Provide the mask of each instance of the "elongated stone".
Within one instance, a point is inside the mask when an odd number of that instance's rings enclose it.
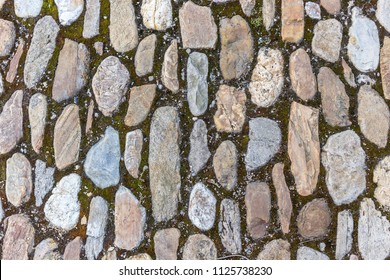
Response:
[[[380,69],[382,81],[382,85],[384,96],[385,98],[389,100],[390,98],[390,37],[385,36],[383,46],[381,50],[380,57]]]
[[[34,186],[35,204],[38,208],[39,207],[41,206],[45,197],[52,189],[54,185],[54,176],[55,168],[50,167],[46,167],[46,163],[38,159],[35,164],[35,175]]]
[[[6,77],[6,81],[10,83],[13,83],[17,75],[19,66],[20,60],[22,56],[24,51],[25,43],[24,39],[20,38],[18,41],[18,46],[16,51],[10,62],[8,70]],[[0,90],[0,97],[1,95],[1,89]]]
[[[178,67],[179,58],[178,53],[178,44],[176,39],[174,39],[166,51],[164,55],[164,59],[162,68],[161,73],[161,80],[165,87],[174,93],[179,92]]]
[[[0,57],[9,56],[14,46],[16,38],[16,31],[15,24],[11,21],[0,19]]]
[[[194,234],[189,237],[184,246],[183,251],[183,260],[215,260],[217,257],[217,250],[214,243],[211,239],[206,236],[202,234]]]
[[[354,226],[352,214],[350,210],[345,210],[343,211],[338,213],[337,232],[335,259],[339,260],[343,259],[350,251],[352,247],[353,237],[352,238],[353,228]]]
[[[93,119],[94,107],[95,107],[93,99],[91,99],[89,103],[87,115],[87,119],[85,129],[85,133],[87,134],[91,132],[92,127],[93,123]]]
[[[263,0],[262,12],[263,16],[263,23],[267,31],[269,31],[272,27],[274,25],[275,17],[275,0]]]
[[[156,95],[156,84],[151,84],[149,85],[144,85],[137,87],[132,87],[130,93],[129,103],[126,115],[124,121],[126,125],[131,127],[136,126],[143,122],[147,118]]]
[[[390,2],[385,0],[378,0],[377,3],[376,17],[381,25],[388,31],[386,32],[390,32]]]
[[[141,8],[141,14],[143,19],[143,23],[146,28],[153,29],[159,31],[163,31],[173,26],[172,7],[171,0],[143,0]]]
[[[180,231],[175,228],[167,228],[169,229],[164,229],[157,231],[154,237],[154,248],[157,260],[177,260],[177,253],[179,245]]]
[[[212,192],[203,184],[199,181],[193,188],[190,195],[188,213],[189,218],[193,224],[201,230],[206,231],[212,228],[214,224],[216,213],[216,203],[217,201]]]
[[[130,175],[135,178],[138,178],[139,171],[139,167],[141,160],[141,155],[143,143],[143,134],[142,132],[139,128],[138,130],[132,131],[126,134],[126,142],[124,156],[124,160],[126,168]]]
[[[206,55],[202,53],[194,52],[190,54],[187,64],[187,98],[189,106],[191,113],[195,116],[199,116],[205,113],[207,109],[208,105],[208,84],[207,80],[208,72],[208,59]]]
[[[188,158],[189,163],[191,170],[191,174],[194,176],[201,170],[205,167],[211,155],[208,147],[207,134],[207,129],[206,125],[204,121],[199,118],[194,124],[190,137],[190,152]]]
[[[29,118],[31,134],[31,143],[33,148],[35,152],[39,154],[42,147],[45,133],[46,120],[47,112],[47,100],[46,96],[40,93],[35,93],[30,99],[29,108],[28,113],[29,111]]]
[[[218,226],[218,230],[222,243],[224,247],[229,253],[233,254],[237,254],[241,253],[242,248],[241,235],[241,226],[239,206],[234,200],[229,199],[225,199],[221,201],[220,216],[220,220]]]
[[[373,180],[377,185],[376,189],[375,190],[374,196],[379,203],[387,209],[390,209],[390,156],[387,156],[379,162],[374,169]]]
[[[100,0],[86,0],[86,11],[84,17],[83,33],[82,34],[84,38],[89,39],[99,35],[100,29]]]
[[[281,10],[282,14],[281,16],[282,26],[281,34],[282,32],[282,40],[291,43],[299,43],[303,39],[304,33],[304,4],[302,0],[282,0],[282,6]]]
[[[157,37],[155,34],[151,34],[143,39],[139,44],[135,55],[134,62],[136,74],[140,77],[142,77],[153,72],[155,51],[157,42]]]
[[[238,162],[237,164],[238,158],[237,151],[236,147],[232,141],[226,140],[220,144],[215,153],[213,159],[213,166],[216,177],[219,183],[223,187],[229,191],[232,191],[235,187],[237,183],[237,168]]]

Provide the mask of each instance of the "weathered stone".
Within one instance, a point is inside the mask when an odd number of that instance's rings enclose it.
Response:
[[[60,102],[74,97],[86,86],[89,75],[89,67],[90,55],[88,49],[84,44],[73,41],[69,39],[66,39],[62,50],[60,51],[57,68],[56,68],[52,91],[52,97],[55,101]]]
[[[47,100],[46,96],[40,93],[36,93],[30,98],[29,109],[29,118],[31,133],[31,143],[33,148],[35,152],[39,154],[42,146],[45,133],[46,118],[47,112]]]
[[[3,239],[2,248],[2,260],[27,260],[29,255],[32,251],[34,244],[35,230],[32,224],[27,216],[23,214],[16,214],[6,218],[3,223],[4,227],[5,234]]]
[[[126,67],[122,64],[118,58],[113,56],[109,56],[102,61],[97,70],[97,71],[92,80],[92,86],[96,101],[99,109],[103,114],[105,116],[111,116],[118,109],[120,104],[123,102],[126,91],[127,93],[128,86],[130,82],[130,75]]]
[[[375,205],[371,198],[364,198],[360,204],[358,228],[358,244],[359,250],[363,259],[368,260],[383,260],[390,255],[390,223],[388,219],[384,216],[382,216],[381,212],[375,209]]]
[[[353,218],[352,214],[350,210],[345,210],[343,211],[338,213],[337,232],[336,246],[335,257],[338,261],[344,258],[350,251],[352,247],[353,238],[352,236],[354,224],[353,222]]]
[[[63,257],[64,260],[78,260],[80,259],[80,255],[83,244],[82,239],[79,237],[77,237],[70,241],[65,248],[64,254]]]
[[[325,236],[328,232],[331,221],[330,211],[327,202],[323,199],[314,199],[306,204],[300,211],[297,220],[298,232],[302,237],[306,239],[321,238]]]
[[[383,92],[386,99],[390,99],[390,37],[386,36],[385,35],[383,46],[381,50],[380,57],[380,71],[381,75]]]
[[[333,200],[336,205],[347,204],[355,200],[364,191],[366,187],[365,153],[361,146],[360,138],[358,136],[353,130],[348,130],[329,137],[326,144],[323,148],[322,159],[322,163],[326,171],[326,175],[325,179],[328,190]]]
[[[390,124],[390,114],[389,109],[386,103],[382,97],[373,89],[369,86],[362,86],[359,91],[358,96],[358,121],[361,131],[366,138],[371,142],[375,144],[381,148],[385,148],[387,144],[389,130]]]
[[[84,38],[89,39],[99,35],[100,29],[100,0],[86,0],[86,11],[84,17],[83,33],[82,34]]]
[[[229,199],[225,199],[221,201],[220,216],[220,220],[218,225],[218,229],[222,244],[227,251],[232,254],[240,254],[242,249],[241,234],[241,226],[239,205],[233,200]]]
[[[35,175],[34,186],[35,204],[38,208],[39,207],[41,206],[46,195],[47,194],[51,191],[54,185],[54,176],[55,168],[49,167],[46,168],[46,163],[38,159],[35,164]]]
[[[6,165],[6,175],[5,190],[7,199],[10,203],[16,207],[18,207],[27,202],[30,198],[32,191],[33,186],[32,181],[31,165],[27,158],[23,154],[19,153],[15,153],[12,157],[7,160]]]
[[[329,19],[320,21],[315,25],[314,30],[314,36],[312,40],[312,46],[313,54],[329,62],[334,63],[339,60],[341,45],[343,28],[341,23],[335,19]]]
[[[171,0],[143,0],[141,8],[141,14],[143,18],[143,23],[146,28],[153,29],[159,31],[164,31],[169,28],[173,25],[172,11],[172,7]]]
[[[190,137],[190,152],[188,158],[192,176],[194,176],[201,170],[205,167],[211,155],[208,147],[207,136],[207,129],[206,125],[204,121],[199,118],[194,124]]]
[[[199,116],[205,113],[207,109],[208,105],[208,84],[207,80],[208,72],[208,59],[206,55],[202,53],[194,52],[189,55],[187,66],[187,98],[189,106],[191,113],[195,116]]]
[[[181,182],[180,169],[180,138],[179,115],[176,107],[159,107],[155,112],[152,118],[150,132],[149,157],[149,170],[153,217],[157,222],[170,220],[176,215],[180,193]]]
[[[8,70],[6,77],[6,81],[9,83],[13,83],[16,77],[18,72],[19,64],[21,58],[23,54],[25,43],[24,39],[20,38],[18,41],[18,46],[16,51],[10,62]],[[1,89],[0,90],[0,96],[1,94]]]
[[[342,63],[344,78],[349,85],[350,86],[356,88],[357,86],[355,81],[355,77],[354,73],[353,73],[351,68],[344,59],[342,59]]]
[[[177,260],[177,252],[179,244],[180,232],[177,228],[169,228],[168,229],[164,229],[157,231],[154,237],[154,248],[157,261],[158,260]]]
[[[303,39],[304,33],[304,4],[302,0],[282,0],[282,7],[281,9],[282,13],[281,17],[282,27],[282,40],[291,43],[299,43]]]
[[[321,19],[321,9],[319,4],[312,2],[306,2],[305,5],[305,9],[306,13],[310,18],[315,19]]]
[[[51,16],[45,16],[38,21],[35,25],[33,35],[29,49],[26,57],[24,69],[24,82],[27,88],[32,88],[38,85],[44,74],[55,49],[56,45],[56,41],[57,35],[59,31],[59,26]]]
[[[271,200],[271,196],[269,188],[267,184],[262,182],[257,181],[248,184],[246,188],[245,198],[245,202],[247,213],[246,221],[247,227],[249,234],[253,239],[257,239],[262,238],[266,235],[268,226],[270,220]]]
[[[275,0],[263,0],[262,11],[263,19],[263,23],[267,31],[269,31],[272,27],[274,25],[275,19]]]
[[[95,108],[93,99],[91,99],[88,107],[87,118],[85,130],[86,135],[87,134],[91,131],[92,127],[93,120],[94,106]]]
[[[279,150],[281,143],[282,138],[280,129],[277,123],[271,119],[259,117],[249,121],[249,141],[246,155],[245,156],[245,163],[247,171],[253,171],[267,164],[275,155]]]
[[[350,60],[357,69],[362,72],[369,72],[374,71],[377,69],[379,62],[380,45],[378,33],[378,30],[374,22],[362,14],[361,8],[355,7],[352,10],[352,24],[349,30],[348,55]]]
[[[37,17],[40,13],[43,4],[43,0],[14,0],[14,5],[15,13],[17,17],[26,18]]]
[[[79,155],[81,136],[81,129],[79,115],[79,108],[76,104],[71,104],[66,106],[60,116],[56,122],[54,130],[54,138],[53,142],[56,167],[60,170],[64,169],[77,161],[78,161]]]
[[[285,240],[281,239],[277,239],[269,242],[265,245],[263,249],[259,254],[257,258],[259,260],[289,260],[291,259],[290,246],[289,242]]]
[[[214,49],[216,45],[217,39],[217,26],[213,17],[212,12],[210,7],[196,5],[192,1],[188,1],[180,8],[179,12],[179,16],[181,35],[183,43],[183,48],[200,49]]]
[[[251,94],[251,101],[259,107],[269,107],[273,105],[281,94],[284,83],[284,62],[282,54],[279,50],[276,50],[268,48],[260,48],[257,58],[257,63],[252,73],[251,81],[249,85],[249,90]]]
[[[212,228],[214,224],[216,212],[216,203],[217,201],[212,192],[203,184],[199,181],[193,188],[190,195],[188,213],[189,218],[193,224],[201,230],[206,231]]]
[[[89,260],[95,260],[103,249],[103,245],[108,217],[108,204],[102,197],[96,196],[91,201],[88,220],[87,230],[86,234],[88,235],[85,246],[85,251],[86,255]]]
[[[341,1],[339,0],[321,0],[320,3],[323,8],[330,14],[335,15],[340,13],[341,7]]]
[[[140,202],[138,200],[132,193],[129,189],[122,186],[120,186],[115,196],[115,239],[114,243],[118,248],[127,250],[131,250],[138,247],[144,238],[144,231],[146,220],[146,212],[145,208],[141,206]]]
[[[70,175],[63,177],[53,190],[51,195],[45,205],[44,210],[45,215],[47,220],[55,227],[63,230],[68,231],[74,228],[78,223],[80,212],[80,204],[78,200],[78,194],[80,190],[81,184],[81,177],[74,173],[70,174]]]
[[[133,4],[133,0],[110,0],[110,23],[109,28],[110,42],[114,49],[118,52],[127,52],[137,47],[138,43],[138,33],[135,12]]]
[[[387,156],[379,162],[374,169],[373,180],[377,185],[376,189],[375,190],[374,196],[379,203],[387,209],[390,210],[390,156]]]
[[[9,56],[14,46],[16,38],[16,29],[14,23],[10,21],[2,19],[0,19],[0,57]]]
[[[220,37],[221,43],[220,62],[220,66],[223,77],[226,80],[239,79],[250,70],[250,66],[253,60],[254,53],[253,46],[253,39],[249,25],[241,16],[237,15],[230,18],[222,18],[220,22]]]
[[[377,4],[376,17],[379,22],[387,31],[388,32],[390,32],[390,2],[385,0],[378,0]]]
[[[136,255],[128,257],[126,260],[138,260],[142,261],[147,260],[152,260],[151,256],[149,254],[145,253],[141,253]]]
[[[256,0],[240,0],[241,7],[245,15],[249,17],[251,16],[254,6],[255,8]]]
[[[297,253],[297,260],[329,260],[329,257],[326,255],[318,251],[311,248],[304,246],[302,246],[298,248]]]
[[[276,191],[278,208],[278,215],[281,226],[282,231],[285,235],[289,233],[290,222],[292,213],[292,203],[288,186],[287,186],[284,174],[284,164],[278,163],[274,165],[272,172],[272,180]]]
[[[157,37],[155,34],[151,34],[143,39],[139,44],[135,55],[134,62],[136,74],[140,77],[150,74],[153,72],[155,52],[157,41]]]
[[[61,257],[57,250],[58,249],[58,245],[56,241],[51,238],[47,238],[42,241],[36,246],[33,259],[36,260],[57,260],[61,259]]]
[[[126,134],[126,142],[124,156],[124,160],[126,168],[130,175],[135,178],[138,178],[139,172],[139,168],[141,160],[141,155],[143,143],[143,135],[141,130],[137,129]]]
[[[314,98],[317,91],[317,83],[315,75],[314,75],[309,55],[307,53],[303,48],[299,48],[290,55],[289,66],[289,74],[291,81],[292,88],[299,98],[305,101],[307,101]]]
[[[239,133],[242,131],[246,116],[246,108],[245,104],[247,99],[245,92],[236,88],[225,85],[221,85],[216,95],[217,104],[218,108],[214,116],[214,122],[218,132]]]
[[[214,243],[211,239],[206,236],[202,234],[194,234],[189,237],[184,246],[183,251],[183,260],[215,260],[217,257],[217,250]]]
[[[232,191],[235,187],[237,183],[237,174],[238,158],[236,146],[230,140],[226,140],[220,144],[215,153],[213,159],[213,166],[216,177],[219,183],[223,187],[229,191]]]
[[[164,55],[164,59],[161,72],[161,80],[165,87],[174,93],[179,92],[178,67],[179,58],[178,53],[178,44],[176,39],[174,39],[166,51]]]
[[[106,128],[104,137],[99,140],[88,152],[84,164],[84,170],[88,178],[90,178],[97,187],[103,189],[113,186],[117,185],[119,183],[120,177],[119,167],[121,154],[120,152],[119,133],[110,126]]]
[[[84,5],[84,0],[54,0],[55,3],[57,7],[59,20],[61,24],[62,25],[66,26],[70,25],[77,20],[83,11]]]
[[[128,110],[124,120],[125,125],[132,127],[132,126],[136,126],[143,122],[147,118],[156,95],[156,84],[150,84],[148,85],[144,85],[137,87],[132,87],[130,93]]]
[[[22,105],[23,95],[23,91],[19,90],[14,92],[7,102],[4,105],[0,114],[0,155],[5,154],[11,151],[19,142],[23,136],[23,114]]]

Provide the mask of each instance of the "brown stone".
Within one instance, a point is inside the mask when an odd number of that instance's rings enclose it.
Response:
[[[306,239],[321,238],[325,236],[328,232],[329,226],[331,222],[331,216],[329,208],[327,202],[323,199],[314,199],[308,203],[301,209],[297,219],[298,232],[302,237]]]
[[[383,46],[381,50],[380,57],[380,69],[382,80],[382,85],[385,99],[390,99],[390,37],[385,36]]]
[[[6,20],[4,19],[0,19],[0,57],[8,56],[11,52],[14,46],[16,37],[16,31],[15,24],[11,21]]]
[[[156,84],[150,84],[148,85],[144,85],[132,88],[130,92],[129,103],[128,109],[124,121],[126,125],[131,127],[136,126],[143,122],[147,117],[149,113],[155,97],[156,95]]]
[[[341,1],[339,0],[321,0],[320,3],[323,8],[330,14],[335,15],[339,13],[340,13],[341,7]]]
[[[167,228],[169,229],[158,230],[154,237],[154,248],[157,260],[176,260],[177,258],[177,252],[179,244],[180,232],[178,229],[174,228]]]
[[[174,39],[171,44],[166,51],[164,55],[164,59],[161,74],[161,80],[164,86],[168,89],[174,93],[178,92],[179,91],[178,68],[179,59],[178,52],[178,44],[176,39]]]
[[[282,40],[291,43],[299,43],[303,39],[304,33],[304,4],[302,0],[282,0],[282,13],[281,17],[282,25]]]
[[[263,249],[259,254],[257,258],[259,260],[289,260],[291,259],[290,246],[289,242],[282,239],[277,239],[271,241],[265,245]]]
[[[350,86],[356,88],[357,86],[355,81],[355,77],[354,73],[353,73],[351,68],[344,59],[345,58],[342,58],[342,62],[343,72],[344,78],[349,85]]]
[[[19,43],[16,51],[10,62],[8,70],[6,77],[6,81],[9,83],[13,83],[16,77],[18,70],[20,60],[24,50],[25,42],[21,37],[19,40]]]
[[[93,99],[91,99],[88,107],[87,118],[85,132],[87,135],[91,130],[93,122],[93,118],[94,108],[95,107]]]
[[[83,243],[81,237],[77,237],[70,241],[65,248],[64,254],[63,257],[64,260],[79,260],[80,258],[81,249],[83,245]]]
[[[312,48],[313,54],[329,62],[335,63],[339,58],[342,40],[342,35],[343,29],[342,25],[338,20],[334,19],[329,19],[320,21],[315,25],[314,30],[314,35],[312,41]]]

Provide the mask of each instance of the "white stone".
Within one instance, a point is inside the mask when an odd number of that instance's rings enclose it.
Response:
[[[83,11],[84,5],[84,0],[54,0],[57,6],[60,23],[65,26],[71,25],[71,24],[77,20]]]
[[[14,7],[16,16],[23,18],[37,17],[40,13],[43,4],[43,0],[14,0]]]
[[[203,184],[199,182],[193,188],[190,195],[189,206],[188,214],[191,221],[194,225],[203,231],[207,231],[213,227],[215,221],[216,211],[216,199],[211,191]]]

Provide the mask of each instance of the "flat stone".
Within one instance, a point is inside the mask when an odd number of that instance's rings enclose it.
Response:
[[[321,19],[321,9],[319,4],[312,2],[306,2],[305,5],[305,11],[308,16],[312,19]]]
[[[282,0],[281,15],[281,20],[282,26],[281,28],[282,40],[291,43],[299,43],[303,39],[304,33],[304,2],[301,0]]]
[[[166,51],[164,55],[164,59],[161,72],[161,80],[164,86],[168,89],[174,93],[178,92],[179,91],[178,68],[179,59],[178,52],[178,44],[176,39],[174,39]]]
[[[79,108],[76,104],[71,104],[66,106],[58,119],[57,119],[54,130],[54,138],[53,142],[56,167],[60,170],[62,170],[76,162],[79,158],[79,154],[81,138],[81,130],[79,114]]]
[[[89,39],[99,35],[100,31],[100,0],[86,0],[86,11],[84,16],[84,20],[83,31],[82,36],[87,39]]]
[[[362,72],[368,72],[375,71],[377,68],[379,63],[380,43],[379,39],[378,30],[375,23],[371,20],[362,14],[361,8],[355,7],[352,10],[352,24],[349,30],[348,55],[350,60],[357,69]]]
[[[156,84],[149,84],[148,85],[144,85],[136,87],[132,87],[130,92],[129,103],[127,113],[124,120],[125,125],[130,126],[128,127],[136,126],[142,123],[147,118],[156,95]]]
[[[121,153],[120,151],[119,134],[116,130],[110,126],[105,129],[105,135],[88,151],[84,165],[84,170],[86,174],[98,188],[104,189],[118,184],[120,179],[120,173],[119,169]]]
[[[141,13],[145,27],[149,29],[153,29],[159,31],[164,31],[169,28],[173,26],[172,7],[171,0],[143,0],[141,8]]]
[[[329,208],[327,202],[323,198],[319,199],[314,199],[306,204],[304,206],[300,211],[297,220],[298,232],[303,238],[308,239],[321,238],[325,236],[328,232],[331,221],[331,216]]]
[[[51,238],[47,238],[42,241],[36,246],[33,259],[36,260],[59,260],[62,258],[61,257],[57,250],[58,249],[58,245],[56,241],[55,240]]]
[[[84,5],[84,0],[54,0],[55,3],[57,7],[59,20],[61,24],[61,25],[66,26],[70,25],[77,20],[83,11]]]
[[[210,230],[213,226],[215,221],[216,211],[216,204],[217,200],[211,191],[203,184],[200,182],[193,187],[190,195],[188,213],[189,218],[194,225],[201,230],[204,231]]]
[[[142,77],[152,73],[153,72],[154,64],[155,52],[157,41],[157,37],[155,34],[151,34],[143,39],[139,44],[135,55],[134,62],[136,74],[140,77]]]
[[[358,227],[358,247],[362,257],[365,260],[383,260],[390,255],[390,222],[380,211],[376,210],[375,205],[372,199],[368,198],[364,198],[360,204]]]
[[[205,167],[211,155],[208,147],[207,134],[207,129],[206,125],[204,121],[199,118],[194,124],[190,137],[190,150],[188,160],[190,167],[192,176],[194,176]]]
[[[217,105],[217,111],[214,116],[214,121],[217,131],[221,132],[236,133],[241,133],[245,120],[246,116],[246,108],[245,104],[247,99],[245,92],[236,88],[225,85],[221,85],[216,95]]]
[[[10,55],[15,43],[16,37],[16,31],[15,24],[12,22],[7,20],[1,19],[0,20],[0,57],[2,57]]]
[[[251,94],[251,101],[259,107],[269,107],[273,105],[281,94],[284,84],[284,62],[282,54],[279,50],[272,49],[263,47],[259,50],[257,58],[257,63],[252,73],[251,81],[249,85],[249,91]]]
[[[63,257],[64,260],[79,260],[80,258],[81,251],[83,244],[82,239],[78,236],[68,243],[65,249]]]
[[[341,1],[339,0],[321,0],[320,3],[323,8],[330,14],[332,15],[336,15],[340,13],[341,7]]]
[[[78,200],[78,194],[80,190],[81,184],[81,177],[74,173],[73,173],[62,178],[53,190],[51,195],[45,205],[44,209],[45,217],[49,221],[51,225],[62,230],[68,231],[76,227],[77,223],[78,224],[80,212],[80,204]]]
[[[189,106],[191,113],[195,116],[199,116],[205,113],[207,109],[208,105],[208,84],[207,80],[208,72],[208,59],[206,55],[202,53],[194,52],[189,55],[187,66],[187,98]]]
[[[362,86],[359,91],[358,96],[358,121],[361,131],[366,138],[371,142],[375,144],[380,148],[385,148],[387,144],[389,130],[390,124],[390,114],[389,109],[386,103],[382,97],[373,89],[369,86]]]
[[[230,18],[222,18],[220,22],[220,37],[221,43],[220,62],[220,66],[223,78],[226,80],[239,79],[249,71],[254,56],[253,39],[249,25],[241,16],[237,15]]]
[[[279,151],[282,139],[281,131],[277,123],[271,119],[259,117],[249,121],[249,141],[246,155],[245,156],[245,165],[247,171],[254,171],[263,166],[267,164],[275,155]]]
[[[309,55],[307,53],[303,48],[299,48],[290,55],[289,66],[289,74],[291,81],[292,88],[299,98],[300,98],[304,101],[310,100],[314,98],[317,91],[317,83],[316,78],[314,74]]]
[[[150,130],[149,159],[149,173],[152,202],[152,213],[156,222],[167,221],[173,218],[177,212],[181,184],[180,167],[180,137],[179,114],[176,107],[159,107],[155,112],[152,118]]]
[[[320,146],[318,126],[319,114],[319,110],[308,106],[293,102],[291,106],[290,114],[288,138],[288,152],[291,163],[291,171],[294,177],[297,191],[300,195],[305,196],[311,195],[316,188],[319,174],[320,172]]]
[[[334,127],[338,126],[343,127],[351,125],[351,121],[349,119],[349,98],[345,90],[345,86],[338,76],[328,67],[323,67],[319,69],[318,80],[318,89],[321,94],[321,99],[322,111],[324,115],[325,121],[329,124]]]
[[[325,179],[328,190],[333,200],[336,205],[347,204],[356,200],[358,196],[364,192],[366,188],[365,153],[361,146],[361,141],[357,134],[353,130],[348,130],[343,132],[335,134],[329,137],[326,144],[323,148],[322,157],[322,163],[326,171],[326,175]]]
[[[167,229],[163,229],[157,231],[154,237],[154,249],[157,260],[177,260],[177,253],[179,245],[180,231],[175,228],[169,228]]]
[[[46,167],[46,163],[45,162],[38,159],[37,158],[35,165],[35,171],[34,188],[35,204],[38,208],[39,207],[43,204],[43,200],[47,194],[51,191],[54,186],[54,176],[55,168],[50,167]]]
[[[50,16],[46,16],[38,20],[34,28],[33,36],[31,42],[26,58],[24,68],[24,82],[27,88],[32,88],[38,85],[42,78],[47,68],[49,62],[52,57],[54,51],[56,46],[56,41],[57,35],[60,29],[58,25],[54,19]]]
[[[240,3],[242,10],[246,16],[250,17],[252,14],[253,8],[255,7],[256,1],[257,0],[240,0]]]
[[[290,244],[288,241],[281,239],[276,239],[267,243],[257,257],[257,260],[290,260],[291,258],[290,248]]]
[[[298,248],[297,253],[297,260],[329,260],[329,257],[323,253],[320,252],[311,248],[304,246],[302,246]]]
[[[31,18],[36,17],[40,14],[43,3],[43,0],[14,0],[14,5],[15,13],[17,17],[26,18]]]
[[[126,142],[124,156],[124,160],[126,168],[130,175],[135,178],[138,178],[139,174],[139,168],[141,160],[141,155],[143,144],[143,134],[141,130],[137,129],[126,134]]]
[[[385,36],[383,46],[381,50],[380,57],[380,71],[381,75],[383,92],[384,96],[386,99],[390,99],[390,37]]]
[[[237,183],[237,178],[238,156],[236,146],[230,140],[226,140],[220,144],[215,153],[213,159],[213,166],[216,177],[220,185],[229,191],[232,191],[235,187]]]
[[[278,215],[281,226],[282,231],[284,234],[288,234],[290,230],[290,223],[292,212],[292,203],[289,189],[286,183],[284,172],[284,163],[278,163],[273,166],[272,172],[272,180],[276,191],[277,199],[278,211]]]
[[[114,49],[118,52],[127,52],[137,47],[138,43],[138,32],[136,20],[135,11],[133,4],[133,0],[110,0],[110,23],[109,28],[110,42]]]
[[[6,77],[6,81],[9,83],[13,83],[18,73],[20,60],[22,56],[24,51],[25,43],[24,39],[20,38],[19,38],[18,42],[18,46],[16,51],[11,60],[9,64],[8,71]],[[1,84],[0,86],[0,96],[1,94]]]
[[[98,196],[93,198],[92,199],[90,205],[89,212],[87,228],[86,235],[87,233],[87,238],[85,246],[85,251],[86,255],[89,260],[93,260],[97,258],[100,253],[103,249],[103,245],[108,217],[108,204],[102,197]]]
[[[88,107],[87,118],[85,129],[85,133],[87,134],[91,132],[93,121],[93,115],[95,106],[94,103],[93,99],[91,99]]]
[[[189,1],[184,3],[182,7],[179,10],[179,18],[182,41],[183,41],[183,48],[200,49],[215,49],[218,36],[217,33],[217,26],[213,17],[212,12],[210,7],[197,5],[192,2],[193,1]]]
[[[2,246],[2,260],[27,260],[33,249],[34,243],[35,234],[35,230],[30,220],[26,215],[22,214],[16,214],[6,218],[4,221],[3,226],[5,234],[4,234]]]
[[[12,150],[19,142],[23,137],[23,112],[22,108],[23,92],[22,90],[16,90],[4,105],[0,114],[0,155],[6,154]]]
[[[28,108],[30,128],[31,132],[31,144],[35,152],[39,154],[42,147],[45,133],[46,120],[47,112],[47,100],[46,96],[41,93],[35,93],[30,99],[29,108]]]
[[[352,212],[349,210],[345,210],[343,211],[338,213],[337,230],[336,249],[335,253],[335,257],[338,261],[342,259],[351,251],[353,239],[352,235],[354,226]]]
[[[264,237],[267,233],[270,219],[271,201],[271,195],[270,190],[267,184],[263,182],[256,181],[248,184],[246,188],[245,198],[246,212],[247,210],[246,223],[248,232],[250,236],[254,239],[259,239]]]
[[[15,153],[12,157],[7,160],[6,165],[6,175],[5,190],[7,199],[10,203],[16,207],[18,207],[25,203],[29,201],[33,189],[32,178],[31,165],[27,158],[23,154],[19,153]]]
[[[343,72],[344,78],[350,87],[356,88],[357,87],[355,79],[355,76],[351,68],[343,58],[342,61]]]
[[[262,10],[263,20],[264,27],[265,27],[268,32],[271,29],[275,22],[275,13],[276,9],[275,4],[275,0],[263,0]]]
[[[379,22],[387,31],[388,32],[390,32],[390,5],[389,1],[383,0],[378,0],[377,3],[376,17]]]
[[[132,250],[138,247],[144,238],[144,231],[146,220],[146,212],[145,208],[141,206],[140,202],[138,200],[129,189],[122,186],[120,186],[115,196],[115,246],[121,249]]]
[[[217,257],[217,250],[214,243],[211,239],[206,236],[202,234],[194,234],[189,237],[184,246],[183,251],[183,260],[215,260]]]
[[[90,55],[88,49],[84,44],[73,41],[69,39],[66,39],[62,50],[60,51],[57,68],[56,68],[52,91],[52,97],[55,101],[60,102],[75,97],[87,84],[89,76],[89,69]]]
[[[218,230],[221,241],[226,251],[232,254],[240,254],[242,250],[241,233],[241,224],[239,204],[233,200],[229,199],[223,199],[221,203],[220,214],[220,220],[218,226]]]
[[[325,60],[326,61],[334,63],[339,60],[341,45],[343,28],[341,23],[335,19],[329,19],[320,21],[315,25],[314,30],[314,35],[312,41],[312,48],[313,54]]]
[[[377,184],[374,195],[375,199],[384,207],[388,210],[390,210],[390,156],[387,156],[381,160],[376,166],[374,170],[373,178],[373,182]]]

